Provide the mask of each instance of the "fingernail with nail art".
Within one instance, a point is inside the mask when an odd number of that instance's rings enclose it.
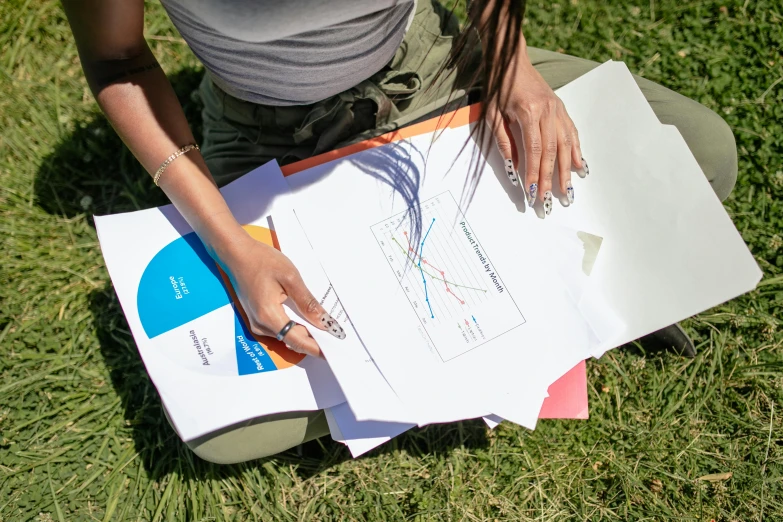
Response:
[[[509,179],[514,186],[518,186],[518,175],[514,169],[513,163],[513,159],[505,159],[505,170]]]
[[[321,316],[320,320],[323,327],[331,334],[335,337],[339,339],[345,339],[346,335],[344,330],[342,326],[330,315],[328,313],[324,312]]]
[[[569,205],[574,203],[574,189],[572,185],[572,182],[570,180],[566,182],[566,194],[569,204]]]
[[[537,183],[532,183],[529,188],[529,195],[528,204],[531,208],[534,205],[536,200],[538,187]]]
[[[588,164],[587,163],[583,157],[581,159],[582,166],[579,170],[580,174],[581,174],[586,177],[590,173]]]
[[[543,203],[545,215],[549,215],[551,213],[552,209],[552,205],[553,195],[551,191],[546,191],[544,197],[544,205]]]

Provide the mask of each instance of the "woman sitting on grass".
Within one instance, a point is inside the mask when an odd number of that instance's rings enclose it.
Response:
[[[521,31],[525,0],[477,0],[471,3],[466,28],[461,32],[455,16],[434,0],[231,0],[161,0],[172,21],[207,70],[201,85],[204,139],[199,151],[172,87],[143,38],[144,0],[63,0],[89,86],[110,123],[213,254],[230,273],[254,334],[283,335],[291,350],[319,356],[319,347],[302,324],[291,327],[281,305],[289,296],[312,326],[343,336],[342,328],[329,316],[305,286],[295,267],[282,253],[249,237],[232,215],[217,188],[274,158],[282,165],[393,130],[443,111],[452,101],[466,98],[483,102],[480,132],[492,132],[505,163],[510,182],[524,192],[531,205],[540,202],[547,216],[552,210],[554,181],[573,203],[571,172],[590,173],[580,151],[578,132],[554,90],[599,65],[587,60],[529,47]],[[638,76],[636,80],[661,122],[677,126],[719,197],[725,200],[736,180],[737,160],[733,134],[722,119],[704,106]],[[203,459],[226,464],[274,454],[329,432],[322,412],[297,412],[258,418],[187,443]],[[509,129],[519,126],[523,139],[524,180],[520,180],[513,159]],[[691,346],[683,331],[675,325],[661,332],[681,347]]]

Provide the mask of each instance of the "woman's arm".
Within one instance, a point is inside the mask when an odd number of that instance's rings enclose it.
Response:
[[[519,182],[515,167],[517,153],[510,127],[514,125],[519,126],[524,142],[524,153],[525,179],[522,184],[531,207],[538,198],[543,202],[545,214],[550,214],[552,207],[552,189],[555,165],[557,164],[560,189],[571,204],[574,200],[574,192],[571,182],[571,167],[584,176],[588,172],[582,156],[577,130],[563,104],[532,64],[527,54],[527,45],[522,29],[522,18],[525,3],[518,0],[485,0],[476,3],[472,15],[481,38],[483,54],[489,88],[485,95],[488,101],[487,122],[491,128],[501,154],[504,159],[509,177],[515,185]]]
[[[149,173],[154,173],[171,154],[194,139],[182,109],[168,80],[146,43],[143,34],[144,0],[64,0],[65,11],[71,26],[88,83],[99,105],[122,140]],[[318,327],[324,329],[323,310],[304,285],[299,274],[287,258],[274,249],[253,240],[236,221],[211,176],[201,155],[195,149],[172,162],[160,178],[159,185],[194,230],[211,253],[229,273],[255,333],[273,335],[289,321],[280,305],[289,296],[305,317]],[[286,337],[286,342],[296,350],[318,355],[319,349],[304,327],[296,326]]]
[[[64,0],[64,6],[75,37],[81,61],[89,86],[102,110],[122,140],[149,173],[154,173],[170,154],[194,139],[181,107],[169,82],[143,38],[143,0]],[[220,256],[232,248],[232,238],[242,237],[241,228],[234,219],[216,187],[200,154],[193,151],[174,161],[166,170],[160,181],[160,186],[202,239]]]

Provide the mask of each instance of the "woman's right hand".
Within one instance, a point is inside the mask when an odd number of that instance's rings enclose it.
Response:
[[[121,138],[149,173],[155,173],[172,153],[195,140],[175,93],[148,46],[144,34],[144,0],[64,0],[65,11],[74,34],[80,57],[89,85],[102,109]],[[314,326],[340,338],[345,338],[345,331],[322,307],[307,289],[294,265],[277,250],[255,240],[243,231],[232,215],[208,170],[206,163],[196,150],[181,156],[167,167],[159,181],[159,185],[228,274],[254,334],[274,336],[290,321],[281,304],[290,298],[301,315]],[[320,348],[304,326],[297,325],[288,332],[283,340],[293,351],[320,356]]]
[[[246,236],[232,246],[232,253],[221,255],[222,266],[227,272],[241,305],[246,313],[251,330],[254,334],[274,337],[290,320],[281,305],[290,298],[300,315],[317,328],[328,332],[339,339],[346,338],[345,330],[331,317],[307,288],[295,266],[283,253],[268,245]],[[283,341],[290,349],[296,352],[321,357],[320,347],[304,325],[297,324],[286,335]]]

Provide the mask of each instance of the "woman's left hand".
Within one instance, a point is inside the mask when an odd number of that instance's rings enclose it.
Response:
[[[517,152],[511,131],[512,125],[519,125],[524,142],[525,179],[522,186],[528,196],[528,203],[531,207],[537,198],[543,202],[545,215],[549,215],[552,209],[552,187],[555,166],[557,162],[560,189],[567,197],[569,204],[574,203],[574,191],[571,181],[571,167],[583,176],[590,172],[582,157],[577,129],[566,111],[565,106],[530,62],[524,43],[512,65],[516,71],[506,75],[500,99],[504,102],[504,106],[492,105],[488,107],[487,119],[504,162],[506,171],[512,183],[516,186],[520,182],[516,164]]]

